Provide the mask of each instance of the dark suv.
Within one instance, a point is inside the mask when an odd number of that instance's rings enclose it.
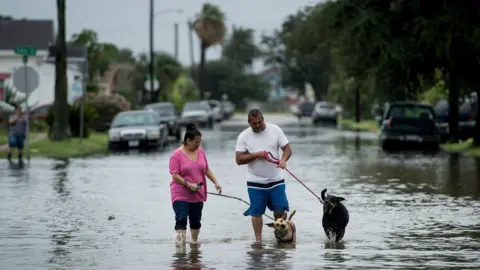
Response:
[[[475,122],[477,110],[476,105],[476,101],[467,101],[460,104],[459,109],[459,125],[458,123],[459,132],[458,136],[460,140],[465,140],[469,138],[472,138],[474,133],[476,122]],[[441,100],[435,104],[434,108],[436,115],[437,126],[438,126],[441,138],[443,142],[447,140],[449,136],[449,127],[448,123],[449,115],[449,104],[447,100]]]
[[[413,146],[416,148],[420,148],[430,150],[438,150],[440,142],[440,138],[435,120],[435,113],[433,106],[425,104],[412,102],[396,102],[391,104],[383,118],[383,121],[381,127],[381,135],[380,139],[382,148],[385,150],[389,150],[393,148],[398,148],[402,149],[406,147]]]
[[[145,110],[153,111],[158,112],[161,123],[167,125],[168,131],[169,136],[175,137],[176,141],[181,141],[181,125],[179,122],[179,115],[173,104],[170,102],[163,102],[157,103],[149,104],[145,106]]]

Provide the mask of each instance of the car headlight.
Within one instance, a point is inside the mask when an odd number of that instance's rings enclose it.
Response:
[[[169,125],[174,125],[174,121],[173,120],[169,120],[168,124],[169,122]]]
[[[160,136],[160,132],[157,130],[149,130],[147,133],[147,138],[150,139],[158,139]]]
[[[120,132],[116,131],[109,131],[108,133],[110,140],[115,141],[115,140],[119,140],[120,138]]]

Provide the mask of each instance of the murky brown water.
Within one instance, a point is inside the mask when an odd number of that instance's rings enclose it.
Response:
[[[444,154],[430,155],[406,153],[385,154],[371,141],[376,135],[366,135],[361,139],[356,139],[355,134],[322,129],[306,128],[286,130],[295,151],[288,168],[318,193],[326,186],[333,194],[344,196],[351,216],[343,247],[326,245],[321,222],[321,205],[299,184],[292,178],[287,176],[287,190],[292,209],[298,210],[295,219],[298,229],[298,243],[296,249],[282,249],[275,246],[272,233],[267,230],[263,248],[251,248],[253,236],[249,218],[242,215],[247,206],[234,200],[210,196],[205,208],[200,246],[179,250],[173,244],[173,212],[170,205],[168,164],[169,152],[145,155],[134,154],[74,160],[69,163],[35,159],[29,170],[12,170],[0,164],[0,269],[212,269],[408,269],[433,268],[480,269],[480,263],[480,174],[477,169],[480,163],[472,159]],[[233,153],[236,133],[206,132],[204,136],[206,149],[211,166],[223,185],[225,194],[247,198],[244,180],[245,168],[236,166]],[[116,216],[114,220],[107,220],[110,215]]]

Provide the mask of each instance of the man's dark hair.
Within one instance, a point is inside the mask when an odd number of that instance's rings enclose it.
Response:
[[[260,116],[261,117],[263,118],[263,116],[262,112],[258,109],[251,109],[248,113],[248,119],[252,118],[256,118]]]

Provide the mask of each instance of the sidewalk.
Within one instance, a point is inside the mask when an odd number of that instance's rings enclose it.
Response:
[[[43,133],[39,134],[38,133],[35,137],[30,140],[30,145],[33,142],[45,139],[47,136],[47,134]],[[3,144],[1,145],[0,146],[0,151],[3,150],[7,150],[8,148],[8,144]]]

